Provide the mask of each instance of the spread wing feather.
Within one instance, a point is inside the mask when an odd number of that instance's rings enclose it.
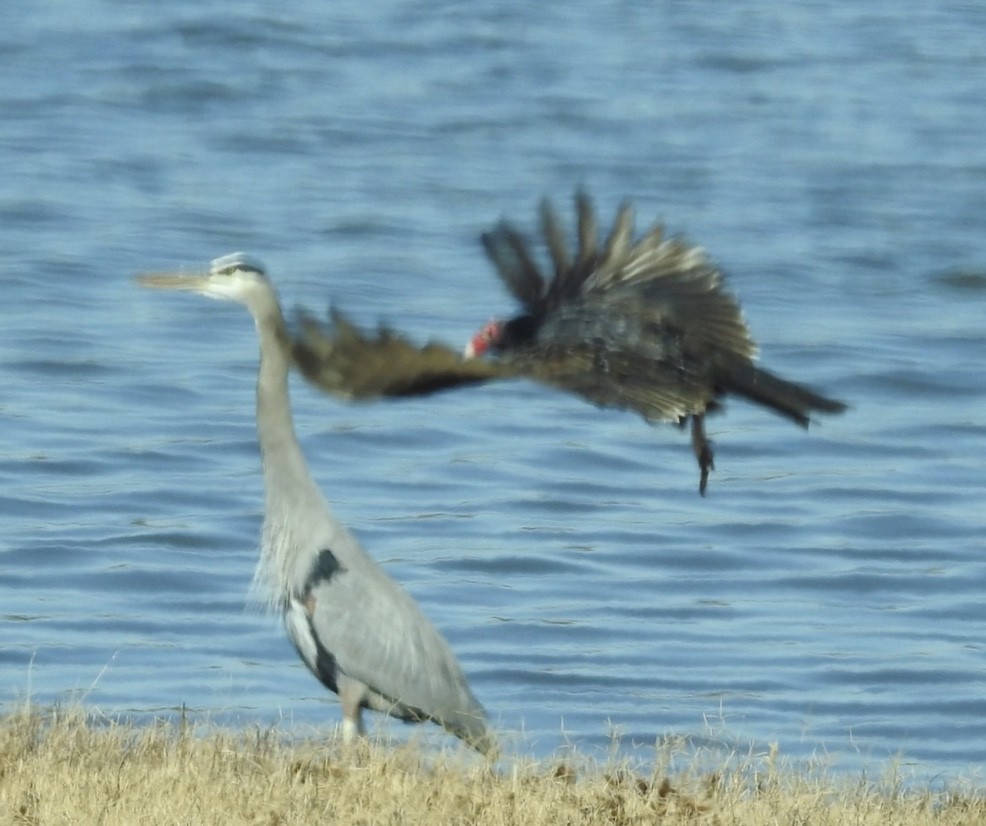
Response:
[[[572,261],[567,248],[567,242],[564,231],[556,213],[549,200],[543,199],[540,207],[542,235],[544,236],[554,268],[554,279],[555,283],[564,277],[572,269]]]
[[[487,254],[507,288],[523,307],[534,313],[540,312],[545,288],[544,280],[533,258],[523,237],[506,222],[502,222],[494,230],[481,236],[481,241]]]

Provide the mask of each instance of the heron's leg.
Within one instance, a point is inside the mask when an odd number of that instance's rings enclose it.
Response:
[[[691,419],[691,437],[693,449],[700,468],[700,483],[699,488],[701,496],[705,496],[709,472],[714,469],[714,457],[711,445],[706,436],[704,428],[704,414],[692,414]]]
[[[342,734],[343,742],[348,744],[353,742],[357,737],[365,734],[362,716],[362,710],[366,689],[363,684],[341,675],[338,680],[339,695],[343,713]]]

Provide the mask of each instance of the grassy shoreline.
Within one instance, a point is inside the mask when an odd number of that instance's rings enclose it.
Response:
[[[143,727],[92,718],[83,711],[25,707],[0,718],[0,824],[270,824],[472,824],[494,826],[521,824],[757,824],[858,824],[914,826],[986,823],[986,797],[977,791],[903,791],[893,783],[783,771],[769,755],[721,770],[642,773],[626,764],[605,764],[576,758],[545,761],[505,759],[493,767],[457,746],[441,752],[425,751],[413,743],[393,747],[364,742],[348,747],[331,738],[297,740],[290,732],[275,730],[245,732],[200,725],[165,723]]]

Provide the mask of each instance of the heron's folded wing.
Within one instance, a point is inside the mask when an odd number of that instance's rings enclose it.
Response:
[[[409,593],[368,560],[350,559],[340,551],[338,565],[330,576],[316,580],[304,595],[309,633],[340,672],[365,685],[373,694],[367,698],[369,707],[409,720],[432,719],[485,752],[495,748],[495,738],[488,732],[484,709],[472,693],[454,653]]]

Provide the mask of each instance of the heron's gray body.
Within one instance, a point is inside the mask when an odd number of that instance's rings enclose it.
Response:
[[[410,595],[381,569],[333,513],[310,474],[295,434],[288,395],[289,340],[275,293],[260,270],[236,255],[215,260],[209,275],[194,281],[188,276],[147,276],[142,281],[149,286],[195,290],[214,297],[232,298],[245,304],[253,315],[260,338],[260,365],[257,387],[257,426],[265,480],[266,506],[256,584],[282,614],[289,637],[307,666],[322,683],[339,695],[344,715],[344,736],[362,731],[361,709],[370,708],[409,721],[432,720],[486,754],[495,751],[495,741],[487,726],[484,710],[471,691],[451,649]],[[216,288],[208,279],[236,278],[236,267],[246,268],[246,278]]]

